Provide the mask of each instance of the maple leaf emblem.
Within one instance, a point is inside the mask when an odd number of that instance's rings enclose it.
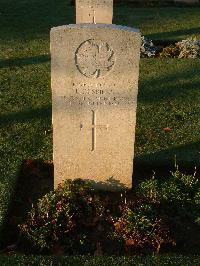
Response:
[[[82,43],[78,48],[76,52],[75,62],[78,69],[80,73],[81,73],[87,77],[94,77],[99,78],[97,77],[103,76],[113,68],[115,61],[115,57],[114,52],[110,46],[106,43],[105,42],[99,43],[95,42],[95,41],[91,39]]]

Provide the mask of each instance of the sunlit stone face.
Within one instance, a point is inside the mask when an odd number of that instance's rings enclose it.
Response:
[[[82,178],[83,179],[92,180],[95,186],[107,190],[117,190],[131,187],[132,181],[136,114],[138,83],[140,42],[140,35],[138,31],[125,27],[120,27],[112,25],[88,24],[82,24],[78,25],[72,25],[53,28],[51,32],[52,83],[53,111],[53,136],[55,179],[55,188],[61,182],[66,179]]]

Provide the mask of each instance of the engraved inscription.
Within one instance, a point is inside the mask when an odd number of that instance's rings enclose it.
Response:
[[[101,95],[103,94],[97,95],[82,95],[76,94],[78,95],[66,96],[57,96],[62,99],[62,100],[66,105],[73,106],[81,105],[82,106],[120,106],[130,105],[134,104],[134,99],[130,99],[130,96],[112,95]]]
[[[89,0],[88,1],[84,0],[78,0],[77,3],[77,8],[79,3],[81,6],[82,7],[90,7],[92,8],[100,6],[107,7],[111,6],[111,8],[113,4],[113,0],[105,0],[107,1],[103,0],[99,1]]]
[[[113,49],[110,47],[108,43],[104,42],[98,42],[92,39],[89,39],[80,44],[76,51],[75,58],[75,62],[76,66],[80,73],[87,77],[92,78],[97,78],[105,75],[114,67],[115,61],[115,55]]]
[[[134,100],[131,100],[130,97],[122,96],[113,96],[109,97],[99,96],[92,97],[84,96],[81,97],[77,96],[72,96],[66,97],[68,96],[59,96],[57,97],[61,98],[64,103],[69,106],[75,106],[79,105],[84,106],[125,106],[134,104]]]
[[[92,124],[89,128],[93,129],[92,130],[92,146],[91,151],[95,151],[96,149],[96,141],[97,143],[96,136],[96,132],[97,128],[101,128],[99,129],[103,128],[107,130],[108,130],[109,125],[108,124],[106,125],[97,125],[96,120],[96,111],[92,110]],[[84,127],[82,123],[80,125],[80,129],[81,131]]]

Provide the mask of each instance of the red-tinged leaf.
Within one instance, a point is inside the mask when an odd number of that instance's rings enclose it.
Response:
[[[168,133],[172,131],[173,130],[169,127],[167,127],[163,129],[165,133]]]

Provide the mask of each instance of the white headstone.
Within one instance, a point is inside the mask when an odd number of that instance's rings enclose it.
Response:
[[[113,12],[113,0],[76,0],[76,23],[101,23],[112,24]]]
[[[55,187],[65,179],[72,179],[79,178],[93,180],[97,187],[109,190],[114,190],[132,187],[132,182],[136,113],[138,84],[140,49],[140,34],[138,30],[126,27],[104,24],[80,24],[57,27],[51,30],[52,85],[53,107],[53,121],[54,171]]]

